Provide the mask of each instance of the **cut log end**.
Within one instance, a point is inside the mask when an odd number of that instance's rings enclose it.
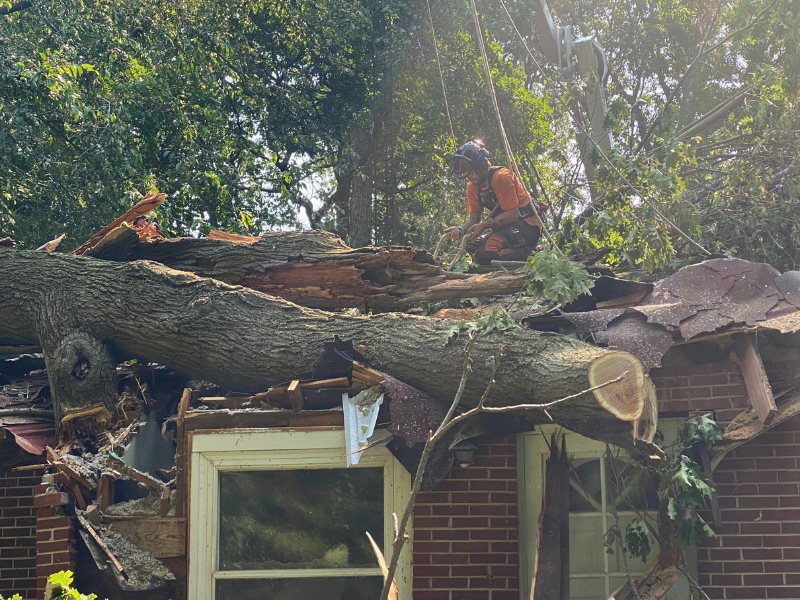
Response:
[[[590,384],[593,388],[594,397],[603,408],[621,420],[633,422],[640,418],[645,406],[646,393],[645,374],[641,362],[633,355],[625,352],[614,351],[603,354],[590,363],[588,371],[588,376]]]

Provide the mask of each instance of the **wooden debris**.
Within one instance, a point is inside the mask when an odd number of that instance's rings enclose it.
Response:
[[[48,462],[70,481],[73,481],[78,483],[88,491],[92,491],[96,486],[84,476],[68,464],[60,459],[53,449],[48,446],[46,449],[46,455]]]
[[[110,550],[89,522],[81,515],[77,515],[77,519],[86,532],[91,535],[94,540],[100,547],[115,567],[125,579],[127,579],[127,575],[119,561]]]
[[[594,359],[589,366],[588,373],[589,382],[592,387],[603,386],[593,391],[594,396],[600,405],[616,417],[625,421],[634,422],[640,418],[644,410],[646,393],[645,384],[645,374],[642,365],[636,357],[626,352],[613,351],[601,355]],[[608,383],[620,378],[616,383]]]
[[[106,515],[105,519],[108,529],[122,534],[137,546],[149,552],[159,559],[186,555],[186,519],[182,518],[123,517],[110,516]]]
[[[60,422],[59,430],[61,439],[76,439],[101,432],[109,429],[113,421],[113,415],[104,404],[96,404],[94,405],[72,410],[65,413]]]
[[[369,532],[365,532],[369,540],[385,581],[389,573],[389,570],[384,556],[378,545],[376,543]],[[399,588],[395,579],[393,579],[387,600],[399,600]]]
[[[41,246],[35,250],[41,252],[49,253],[53,252],[60,244],[66,236],[66,234],[63,234],[58,237],[54,239],[47,242]]]
[[[23,472],[41,470],[46,469],[52,466],[49,464],[38,464],[34,465],[28,465],[20,466],[12,468],[12,472]]]
[[[131,224],[137,216],[146,215],[162,204],[167,195],[162,193],[151,192],[144,197],[133,207],[125,213],[100,230],[86,242],[69,253],[81,256],[85,254],[100,243],[105,237],[115,229],[124,223]]]
[[[299,380],[293,380],[287,388],[287,392],[289,396],[293,411],[297,413],[301,411],[303,407],[303,397]]]
[[[168,516],[171,490],[169,486],[164,486],[162,490],[160,500],[161,504],[160,509],[160,513],[162,518],[166,518]]]
[[[159,474],[163,477],[166,482],[169,482],[175,479],[177,471],[177,467],[178,466],[174,465],[168,469],[158,469]]]
[[[191,399],[192,393],[190,388],[184,388],[178,407],[176,426],[177,426],[176,455],[175,459],[176,474],[175,478],[176,496],[176,517],[185,517],[187,512],[188,498],[188,476],[189,450],[185,427],[185,421],[186,415]]]
[[[777,408],[761,356],[755,344],[751,335],[736,335],[735,340],[735,347],[740,366],[747,390],[749,403],[755,410],[764,425],[769,425],[776,416]]]
[[[752,407],[744,411],[729,423],[722,436],[722,441],[718,443],[711,449],[712,465],[715,468],[728,452],[786,421],[791,418],[800,414],[800,394],[788,400],[780,405],[776,416],[768,426],[764,425]]]
[[[85,510],[84,517],[91,523],[95,525],[101,524],[101,517],[97,508],[96,504],[90,504]]]
[[[118,472],[142,484],[147,487],[161,491],[164,485],[148,474],[133,468],[125,464],[119,457],[110,452],[107,462],[108,466]]]
[[[370,387],[383,383],[384,379],[384,375],[381,373],[364,365],[357,361],[353,361],[353,369],[352,374],[353,378],[365,382],[369,388]]]
[[[81,492],[80,487],[77,483],[73,483],[70,487],[71,492],[72,491],[77,507],[81,510],[87,510],[87,504]]]
[[[567,458],[565,440],[559,457],[557,434],[553,433],[550,446],[551,452],[546,464],[545,487],[542,510],[540,514],[536,558],[530,596],[532,600],[569,600],[569,463]]]
[[[213,429],[287,427],[344,426],[343,410],[334,410],[305,411],[298,413],[280,410],[212,411],[204,410],[187,413],[184,424],[185,430],[190,431],[201,429]]]
[[[98,486],[98,490],[97,494],[100,505],[100,510],[105,511],[112,504],[114,504],[114,478],[106,474],[102,474]]]

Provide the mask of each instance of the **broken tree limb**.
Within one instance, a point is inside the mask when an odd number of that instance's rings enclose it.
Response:
[[[169,267],[264,292],[308,307],[329,310],[344,308],[364,308],[375,311],[402,311],[410,307],[452,298],[490,296],[517,293],[524,287],[525,273],[493,273],[473,275],[445,271],[427,251],[404,247],[371,247],[354,249],[346,246],[342,240],[329,232],[319,231],[267,233],[258,238],[248,238],[246,243],[217,235],[212,238],[179,238],[155,241],[142,240],[130,226],[122,225],[113,231],[87,255],[114,261],[153,260]]]
[[[96,259],[0,248],[0,314],[7,315],[0,323],[0,345],[43,343],[56,415],[62,415],[65,410],[104,402],[112,410],[116,398],[115,359],[138,356],[243,393],[255,393],[296,377],[302,365],[313,365],[323,353],[323,343],[337,336],[365,345],[371,366],[441,399],[452,398],[460,379],[463,342],[446,340],[454,322],[394,313],[371,316],[335,314],[306,308],[248,289],[173,270],[152,262],[115,263]],[[542,404],[589,389],[588,370],[595,360],[614,353],[560,335],[515,329],[479,337],[473,349],[474,374],[464,392],[463,405],[474,406],[488,383],[490,369],[486,365],[502,343],[507,353],[486,407],[525,403]],[[551,418],[578,433],[613,443],[631,444],[630,425],[612,415],[588,392],[549,408]],[[76,342],[66,347],[54,332],[71,331]],[[626,394],[625,416],[639,414]],[[546,420],[541,411],[531,410],[531,416],[541,422]]]

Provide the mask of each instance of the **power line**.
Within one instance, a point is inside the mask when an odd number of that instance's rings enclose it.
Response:
[[[653,210],[656,215],[675,229],[686,240],[705,254],[711,256],[710,252],[703,247],[686,233],[675,223],[665,215],[649,200],[645,197],[644,193],[634,186],[616,166],[585,128],[580,119],[570,108],[561,96],[561,92],[553,82],[547,77],[543,68],[529,48],[510,13],[507,8],[504,0],[499,0],[513,27],[529,56],[541,73],[545,84],[552,88],[558,101],[563,105],[567,112],[572,118],[577,128],[590,142],[599,155],[623,183],[636,195]],[[474,0],[470,0],[474,11],[477,16]]]

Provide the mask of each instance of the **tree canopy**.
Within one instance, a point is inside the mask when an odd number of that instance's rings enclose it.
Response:
[[[462,184],[446,177],[447,156],[461,143],[476,136],[485,140],[497,165],[507,162],[488,87],[470,5],[460,0],[233,0],[223,5],[202,0],[158,6],[136,0],[60,0],[54,3],[24,2],[0,4],[0,237],[11,236],[23,247],[34,247],[67,232],[67,247],[77,245],[155,186],[169,196],[156,217],[170,235],[186,235],[218,228],[253,234],[276,227],[311,226],[334,230],[354,245],[407,243],[433,248],[443,227],[460,221],[464,205]],[[606,87],[614,149],[605,158],[594,151],[598,195],[591,201],[576,139],[581,88],[591,83],[570,79],[542,59],[531,24],[532,0],[476,1],[502,119],[526,183],[553,206],[548,225],[562,249],[575,252],[610,245],[613,262],[656,272],[705,257],[686,236],[710,252],[769,262],[781,269],[797,268],[800,231],[793,217],[798,208],[798,109],[800,0],[781,0],[704,3],[691,0],[553,0],[548,4],[558,25],[572,25],[575,37],[594,34],[607,53],[611,76]]]

